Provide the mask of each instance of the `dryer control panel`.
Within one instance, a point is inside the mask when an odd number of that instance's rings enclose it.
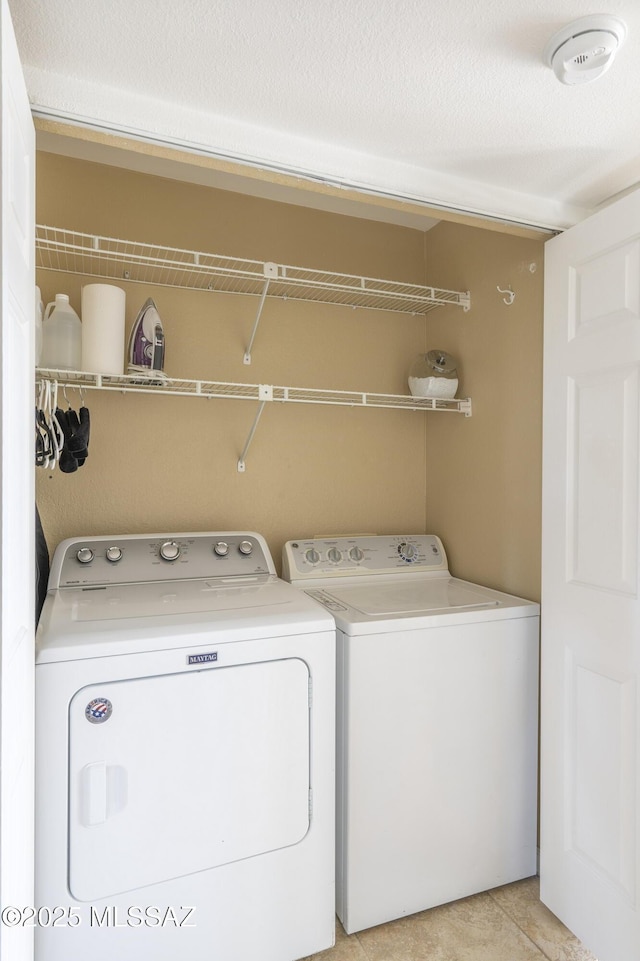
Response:
[[[52,563],[48,586],[49,590],[67,587],[97,588],[111,584],[127,584],[154,581],[224,577],[238,578],[276,573],[268,547],[262,536],[254,532],[193,532],[150,535],[112,535],[64,540],[56,549]]]
[[[306,579],[394,573],[447,571],[447,559],[441,540],[435,535],[355,535],[349,536],[303,539],[288,541],[283,547],[283,579],[293,582]]]

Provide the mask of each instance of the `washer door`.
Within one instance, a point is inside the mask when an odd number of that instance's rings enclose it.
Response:
[[[292,845],[302,840],[309,827],[309,671],[303,660],[293,658],[268,662],[96,684],[79,689],[70,703],[69,802],[69,889],[78,901],[91,901]]]

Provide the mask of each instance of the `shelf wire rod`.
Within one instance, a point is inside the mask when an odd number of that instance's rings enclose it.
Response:
[[[252,331],[248,345],[243,358],[243,362],[246,366],[251,364],[251,350],[255,339],[265,301],[271,280],[267,278],[263,286]]]
[[[267,400],[262,400],[260,404],[252,426],[237,464],[237,472],[245,472],[246,468],[246,456],[252,441]]]

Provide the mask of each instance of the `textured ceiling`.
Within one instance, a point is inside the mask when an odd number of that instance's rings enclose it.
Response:
[[[640,5],[637,0],[528,0],[277,0],[274,4],[245,0],[118,0],[95,5],[82,0],[9,0],[32,104],[41,112],[194,146],[202,150],[426,202],[432,201],[533,223],[564,227],[640,179]],[[553,32],[575,18],[604,11],[625,19],[630,33],[611,70],[596,83],[573,87],[562,86],[542,61],[542,49]]]

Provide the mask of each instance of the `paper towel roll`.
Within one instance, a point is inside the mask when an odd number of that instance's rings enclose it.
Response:
[[[81,307],[82,329],[82,369],[91,372],[107,374],[122,374],[124,369],[125,291],[115,285],[105,284],[90,284],[82,287]]]

